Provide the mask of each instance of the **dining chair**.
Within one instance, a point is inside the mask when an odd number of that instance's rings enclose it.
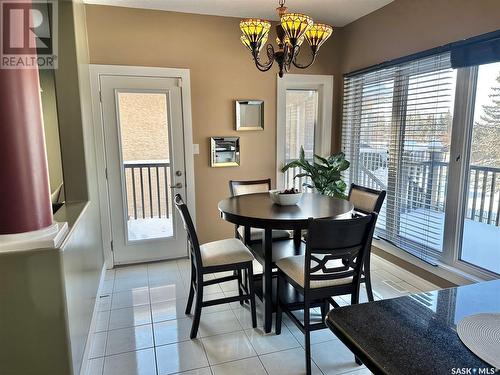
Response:
[[[191,314],[193,300],[195,299],[194,317],[190,334],[191,339],[196,338],[198,330],[202,308],[215,305],[239,301],[241,304],[245,299],[250,301],[252,325],[255,329],[257,324],[254,283],[253,278],[246,280],[248,287],[243,285],[242,270],[247,275],[253,275],[253,263],[254,257],[248,249],[239,239],[233,238],[215,241],[200,245],[194,225],[188,209],[180,194],[176,194],[174,198],[175,205],[181,216],[187,234],[191,272],[189,294],[185,314]],[[238,280],[238,295],[229,297],[203,301],[203,287],[227,281]],[[233,275],[204,280],[204,275],[222,272],[233,271]]]
[[[365,215],[372,212],[379,214],[386,195],[386,190],[376,190],[352,183],[349,190],[348,196],[348,200],[353,204],[354,208],[353,217]],[[368,301],[372,302],[374,299],[371,280],[371,272],[370,268],[371,256],[371,248],[365,256],[365,263],[362,269],[361,283],[365,283]],[[306,242],[307,240],[307,233],[303,237]]]
[[[347,199],[353,204],[355,212],[354,213],[355,216],[364,215],[373,212],[379,214],[386,195],[386,190],[377,190],[365,187],[355,184],[351,184]],[[365,283],[368,301],[374,301],[371,279],[370,263],[371,261],[371,248],[365,256],[365,262],[362,270],[361,283]]]
[[[261,180],[229,180],[229,189],[232,197],[247,194],[251,194],[267,192],[271,189],[271,179],[265,179]],[[235,236],[246,242],[252,242],[261,241],[264,234],[264,230],[260,228],[249,228],[236,225],[235,228]],[[281,240],[290,239],[290,232],[283,230],[272,230],[272,240]]]
[[[348,199],[354,206],[354,210],[365,214],[373,212],[379,213],[384,201],[386,194],[386,190],[377,190],[365,187],[352,183],[348,195]]]
[[[333,297],[347,294],[351,294],[351,304],[358,304],[361,276],[361,271],[365,257],[371,245],[377,214],[372,213],[361,216],[343,220],[321,219],[309,219],[308,234],[305,255],[294,256],[281,259],[276,262],[278,269],[278,295],[276,319],[276,334],[281,334],[282,317],[283,311],[290,318],[305,335],[305,349],[306,371],[308,375],[311,373],[311,360],[310,335],[311,331],[327,328],[324,322],[326,312],[322,312],[322,320],[318,323],[311,324],[310,317],[310,308],[318,304],[323,305],[327,303],[335,307],[340,307]],[[282,289],[286,282],[291,285],[303,298],[303,304],[297,305],[287,305],[283,300]],[[303,324],[293,311],[303,310]],[[357,358],[356,363],[361,364]]]

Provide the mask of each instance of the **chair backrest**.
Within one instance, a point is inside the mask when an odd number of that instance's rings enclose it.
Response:
[[[379,213],[385,198],[386,194],[386,190],[381,190],[381,191],[369,188],[354,184],[351,184],[348,196],[348,200],[354,205],[354,209],[361,212],[365,214],[373,212]]]
[[[180,194],[176,194],[174,198],[174,202],[176,207],[179,212],[183,222],[184,227],[187,233],[188,244],[191,258],[194,262],[197,269],[201,269],[202,263],[201,256],[200,247],[196,231],[190,214],[187,205],[184,203]]]
[[[243,181],[229,180],[229,188],[231,196],[237,196],[245,194],[251,194],[267,192],[271,189],[271,179],[265,179],[261,180],[255,180]]]
[[[366,215],[344,220],[326,219],[309,219],[308,233],[305,258],[304,287],[308,288],[311,281],[326,281],[352,277],[352,283],[359,287],[362,266],[366,255],[370,250],[377,214],[373,212]]]

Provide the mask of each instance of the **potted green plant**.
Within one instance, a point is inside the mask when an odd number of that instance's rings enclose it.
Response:
[[[332,155],[327,158],[320,157],[319,155],[314,154],[313,163],[309,162],[305,157],[305,153],[303,147],[301,147],[299,159],[293,161],[283,166],[281,170],[283,173],[292,168],[300,168],[301,172],[295,175],[294,178],[309,177],[312,183],[304,182],[303,186],[316,189],[317,192],[324,195],[347,199],[345,192],[347,187],[342,178],[341,173],[349,168],[350,162],[345,159],[345,154],[341,152]]]

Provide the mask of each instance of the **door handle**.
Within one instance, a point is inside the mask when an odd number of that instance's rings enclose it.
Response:
[[[170,188],[171,189],[181,189],[183,186],[181,182],[176,183],[175,185],[171,185]]]

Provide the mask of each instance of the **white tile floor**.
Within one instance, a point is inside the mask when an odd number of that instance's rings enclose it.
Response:
[[[258,301],[258,328],[252,329],[249,309],[236,303],[215,306],[203,309],[197,340],[189,340],[192,317],[184,315],[189,277],[189,265],[187,260],[172,261],[130,266],[108,271],[98,297],[98,312],[91,337],[89,366],[87,375],[155,375],[178,374],[203,375],[262,374],[275,375],[282,374],[291,375],[304,373],[304,363],[303,334],[285,317],[281,335],[264,334],[262,330],[262,304]],[[356,365],[352,353],[327,329],[312,333],[313,374],[339,374],[358,375],[370,373],[367,369]],[[372,266],[375,299],[390,298],[416,292],[435,290],[436,286],[373,255]],[[232,282],[213,286],[206,290],[206,300],[236,294],[236,283]],[[338,302],[343,305],[348,304],[349,298],[337,297]],[[366,294],[363,289],[361,300],[366,302]]]

